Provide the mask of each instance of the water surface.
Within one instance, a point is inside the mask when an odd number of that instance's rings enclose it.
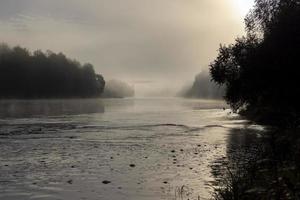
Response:
[[[36,100],[26,101],[18,100],[0,101],[0,199],[6,200],[15,199],[27,200],[32,199],[70,199],[74,200],[89,199],[117,200],[184,199],[210,199],[212,194],[215,181],[211,167],[217,159],[223,159],[226,154],[226,141],[232,128],[241,128],[246,123],[222,108],[226,106],[222,101],[199,100],[172,98],[139,98],[134,99],[96,99],[74,100]]]

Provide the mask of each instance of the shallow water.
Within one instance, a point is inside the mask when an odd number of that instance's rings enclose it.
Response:
[[[119,200],[182,199],[210,199],[212,194],[215,181],[211,168],[215,161],[226,157],[226,141],[231,130],[235,128],[242,128],[246,122],[231,114],[229,110],[222,110],[226,105],[221,101],[197,100],[173,98],[137,98],[135,99],[96,99],[74,100],[36,100],[28,101],[12,100],[0,102],[0,199],[6,200],[15,199],[70,199],[74,200],[89,199]],[[109,180],[108,184],[102,183]]]

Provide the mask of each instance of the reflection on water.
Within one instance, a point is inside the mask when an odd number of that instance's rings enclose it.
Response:
[[[225,150],[226,154],[222,157],[217,157],[211,165],[211,171],[214,176],[216,181],[213,185],[217,188],[224,186],[226,186],[231,179],[231,173],[233,173],[237,170],[244,167],[249,163],[251,163],[257,157],[257,153],[261,151],[261,134],[265,131],[263,131],[262,127],[256,126],[250,126],[246,125],[241,127],[232,127],[228,130],[228,134],[226,138]]]
[[[255,129],[249,128],[237,129],[235,128],[230,130],[226,146],[226,156],[222,159],[216,160],[212,166],[212,172],[218,181],[216,185],[221,189],[217,193],[221,199],[299,199],[300,195],[300,161],[299,163],[300,148],[299,129],[292,130],[270,129]]]
[[[261,143],[261,137],[260,137],[263,132],[262,130],[253,129],[249,128],[244,128],[242,129],[232,129],[228,137],[227,144],[227,159],[229,159],[230,163],[235,166],[238,167],[250,162],[259,151],[260,153]]]
[[[106,200],[120,199],[137,200],[164,199],[210,199],[215,179],[211,172],[211,166],[217,158],[223,158],[226,153],[226,142],[228,134],[232,128],[244,127],[245,122],[230,114],[228,110],[223,110],[224,102],[217,101],[168,98],[170,99],[128,99],[72,100],[62,101],[58,100],[42,101],[1,101],[0,140],[0,199],[8,200],[13,199],[79,199],[102,199]]]
[[[55,99],[53,100],[0,100],[0,117],[5,118],[19,118],[30,117],[47,116],[68,115],[72,115],[94,113],[99,113],[104,112],[104,107],[101,101],[94,99],[88,99],[82,100],[78,99],[60,100]]]

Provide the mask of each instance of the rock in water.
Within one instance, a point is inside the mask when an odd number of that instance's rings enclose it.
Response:
[[[102,181],[103,184],[107,184],[112,183],[110,181],[106,180]]]

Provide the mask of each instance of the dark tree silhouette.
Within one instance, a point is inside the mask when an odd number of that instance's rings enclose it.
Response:
[[[91,64],[86,64],[82,65],[75,60],[68,59],[64,54],[60,53],[57,54],[50,51],[43,53],[42,51],[38,50],[32,53],[25,48],[17,47],[11,48],[5,44],[0,44],[0,98],[48,98],[71,97],[95,97],[100,96],[104,88],[105,82],[101,75],[96,74]]]
[[[300,0],[256,0],[254,9],[251,10],[245,20],[247,35],[246,37],[236,39],[235,43],[228,46],[221,46],[219,50],[219,54],[215,61],[210,65],[210,70],[213,80],[220,85],[226,85],[226,91],[225,98],[234,110],[238,111],[259,122],[281,126],[298,126],[300,121],[300,73]]]

